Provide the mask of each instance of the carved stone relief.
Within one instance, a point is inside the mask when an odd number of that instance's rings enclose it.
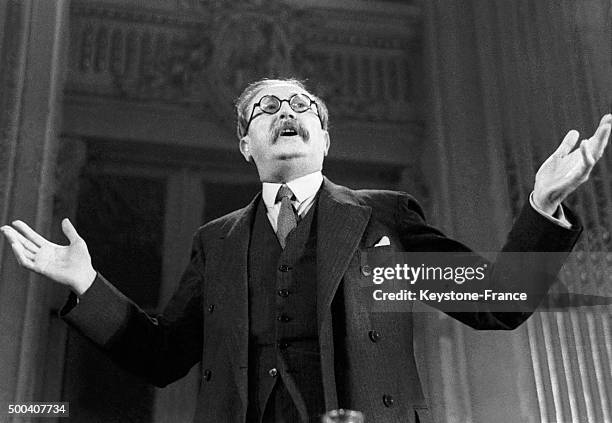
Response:
[[[392,121],[413,121],[417,118],[414,93],[420,61],[420,53],[413,35],[385,35],[363,32],[360,27],[336,29],[323,11],[312,8],[296,8],[279,0],[271,1],[242,0],[234,2],[207,0],[183,0],[175,11],[117,8],[110,5],[92,6],[84,2],[74,2],[71,9],[73,28],[71,36],[71,66],[66,90],[69,95],[94,94],[131,100],[188,106],[193,113],[214,111],[221,120],[231,115],[232,102],[247,82],[264,77],[283,77],[292,76],[308,80],[308,84],[327,100],[334,116],[349,116],[361,119]]]

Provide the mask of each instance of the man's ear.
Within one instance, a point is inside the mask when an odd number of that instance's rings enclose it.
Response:
[[[324,156],[327,156],[330,146],[330,138],[329,134],[327,130],[325,130],[324,133],[324,135],[326,143],[325,145]]]
[[[250,148],[249,147],[250,139],[248,135],[245,135],[244,137],[240,139],[239,144],[239,148],[243,156],[247,162],[250,162],[251,160]]]

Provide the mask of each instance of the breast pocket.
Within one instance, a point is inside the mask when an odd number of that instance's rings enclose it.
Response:
[[[397,256],[401,253],[396,250],[396,245],[386,245],[382,246],[365,248],[359,250],[359,263],[361,272],[363,276],[368,277],[372,276],[373,270],[375,268],[384,268],[393,267],[401,257]]]
[[[403,251],[397,251],[397,244],[392,243],[389,245],[359,249],[359,258],[361,277],[361,284],[367,309],[372,313],[387,312],[411,312],[413,304],[413,294],[408,292],[413,288],[405,276]]]

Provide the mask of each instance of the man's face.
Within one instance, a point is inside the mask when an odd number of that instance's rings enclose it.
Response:
[[[314,104],[308,109],[302,113],[296,112],[289,106],[288,100],[295,94],[304,94],[312,98],[308,92],[295,85],[288,83],[276,83],[264,87],[258,92],[247,106],[246,110],[249,115],[253,110],[253,117],[248,128],[248,132],[240,141],[240,150],[247,161],[254,160],[262,182],[286,182],[296,178],[322,169],[323,160],[329,150],[329,137],[327,131],[323,130]],[[273,114],[264,113],[259,106],[254,107],[265,95],[273,95],[282,101],[279,110]]]

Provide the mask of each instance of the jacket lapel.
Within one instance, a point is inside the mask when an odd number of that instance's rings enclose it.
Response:
[[[215,278],[220,288],[219,296],[225,303],[226,310],[232,310],[232,314],[228,317],[227,332],[231,359],[235,382],[246,411],[248,396],[248,380],[247,376],[249,327],[248,316],[248,248],[250,240],[252,224],[261,194],[258,194],[240,213],[235,220],[228,221],[222,247],[222,251],[218,262],[220,266]]]
[[[371,207],[359,205],[349,190],[335,185],[325,178],[323,184],[318,202],[317,229],[317,316],[319,339],[319,344],[321,355],[321,367],[326,409],[338,409],[338,402],[334,363],[334,345],[331,312],[331,303],[335,295],[341,280],[346,271],[363,235],[371,214]]]
[[[370,206],[363,206],[358,203],[348,189],[334,185],[325,177],[318,204],[317,228],[317,314],[319,329],[328,316],[331,304],[342,277],[347,269],[351,259],[357,249],[370,217],[371,211]]]

